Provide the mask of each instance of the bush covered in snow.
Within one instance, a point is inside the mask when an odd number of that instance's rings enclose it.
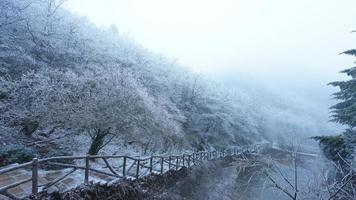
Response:
[[[3,166],[5,166],[14,163],[22,163],[27,162],[32,160],[35,156],[34,152],[30,149],[20,145],[10,145],[0,149],[0,167]]]

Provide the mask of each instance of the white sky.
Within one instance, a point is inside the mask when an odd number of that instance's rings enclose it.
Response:
[[[312,98],[328,99],[331,91],[325,86],[328,82],[343,78],[337,73],[344,68],[351,67],[355,59],[337,54],[343,51],[356,47],[356,34],[349,33],[356,28],[356,0],[69,0],[66,6],[76,13],[86,16],[98,26],[108,26],[114,23],[122,33],[127,33],[136,41],[152,51],[164,54],[172,58],[177,58],[181,63],[191,66],[193,70],[230,81],[242,75],[247,75],[261,82],[265,82],[294,90]]]

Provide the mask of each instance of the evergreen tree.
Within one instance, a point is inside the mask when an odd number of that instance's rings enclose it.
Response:
[[[343,134],[336,136],[322,136],[312,137],[319,142],[321,148],[326,156],[327,157],[332,160],[344,164],[344,159],[353,160],[356,158],[355,154],[356,146],[356,129],[355,131],[356,123],[356,66],[342,71],[340,73],[344,73],[351,77],[351,79],[343,81],[339,81],[328,83],[333,86],[339,87],[339,91],[333,94],[335,99],[339,100],[339,102],[330,108],[332,111],[332,121],[339,123],[348,127]],[[356,57],[356,49],[346,51],[342,53],[344,54],[354,56]]]
[[[340,88],[341,91],[334,93],[334,98],[341,101],[335,105],[331,107],[333,115],[332,116],[334,122],[349,126],[352,130],[356,125],[356,67],[352,67],[341,72],[345,73],[349,76],[351,76],[351,80],[333,82],[329,84]],[[344,52],[344,54],[356,56],[356,49],[352,49],[354,50],[349,50]]]

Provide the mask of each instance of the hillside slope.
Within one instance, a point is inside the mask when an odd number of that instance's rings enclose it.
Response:
[[[0,4],[0,113],[0,146],[6,146],[16,144],[28,146],[34,149],[43,156],[56,154],[65,152],[79,154],[89,153],[96,154],[102,151],[110,153],[132,149],[143,152],[152,151],[202,150],[212,148],[222,149],[229,145],[238,145],[261,141],[266,139],[271,140],[275,139],[274,132],[283,135],[287,129],[294,133],[301,131],[308,132],[313,124],[312,120],[307,120],[311,125],[304,126],[305,120],[301,120],[300,113],[294,111],[284,104],[276,107],[274,103],[264,102],[265,98],[248,90],[228,89],[210,80],[192,72],[186,67],[161,55],[150,52],[126,37],[115,27],[99,28],[94,26],[87,19],[77,16],[62,8],[63,1],[51,0],[2,0]],[[52,143],[42,142],[53,139]]]

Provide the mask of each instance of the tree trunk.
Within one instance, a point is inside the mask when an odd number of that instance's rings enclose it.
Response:
[[[23,133],[28,136],[31,136],[33,132],[35,132],[39,126],[39,123],[36,121],[27,121],[25,122],[24,122],[22,130],[21,129],[22,133]]]
[[[103,146],[105,137],[107,135],[106,133],[99,130],[95,133],[97,134],[93,137],[92,138],[90,146],[88,153],[90,155],[97,155],[99,151],[100,151]]]

